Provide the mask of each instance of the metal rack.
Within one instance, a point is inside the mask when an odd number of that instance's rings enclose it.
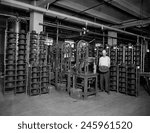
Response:
[[[49,63],[48,62],[47,58],[48,56],[48,45],[46,45],[46,40],[47,36],[44,32],[40,32],[39,37],[39,56],[38,54],[39,58],[38,56],[39,60],[39,64],[42,65]]]
[[[40,84],[40,94],[44,94],[49,93],[49,89],[48,88],[50,80],[50,66],[48,64],[48,58],[47,60],[48,56],[48,45],[46,44],[46,40],[47,36],[46,33],[42,32],[40,32],[39,37],[39,53],[38,57],[39,55],[39,59],[40,75],[40,82],[39,80]]]
[[[40,93],[40,69],[39,65],[35,63],[36,64],[32,64],[29,68],[28,84],[28,94],[31,96],[35,95],[39,95]]]
[[[26,20],[23,20],[19,18],[11,18],[11,17],[7,19],[6,24],[7,30],[6,28],[5,35],[4,54],[4,87],[3,92],[5,93],[10,91],[16,93],[14,94],[21,93],[25,93],[27,88],[27,48],[27,43],[26,32],[22,29],[26,28]]]
[[[29,41],[29,64],[31,65],[35,63],[37,63],[38,65],[39,61],[39,55],[38,57],[39,53],[39,43],[38,38],[39,40],[38,33],[37,35],[36,31],[33,31],[29,33],[29,39],[28,37]]]
[[[111,92],[112,91],[114,91],[118,92],[118,66],[116,65],[111,65],[110,70],[110,80],[109,84]]]
[[[125,46],[122,44],[121,43],[118,47],[117,56],[117,64],[121,64],[125,62],[125,55],[124,57],[125,53]]]
[[[118,77],[119,75],[118,80],[118,91],[121,93],[127,94],[127,68],[126,64],[122,64],[118,66]]]
[[[127,71],[127,94],[129,95],[138,96],[138,89],[139,75],[139,71],[138,73],[139,69],[138,70],[136,66],[132,64],[133,65],[128,66]]]
[[[55,66],[56,53],[56,49],[54,45],[53,44],[49,46],[48,51],[48,63],[50,66],[50,76],[51,74],[50,79],[50,83],[51,85],[55,85],[55,75],[54,77],[55,73],[55,69],[56,65]]]
[[[26,69],[28,68],[27,65],[27,36],[24,30],[20,30],[22,31],[18,34],[18,39],[17,52],[17,56],[16,71],[17,71],[16,76],[16,83],[15,94],[18,93],[26,93],[27,85],[28,70]]]
[[[110,49],[110,55],[111,65],[113,65],[117,64],[117,47],[113,47],[111,48]]]
[[[17,43],[16,38],[16,34],[13,29],[8,29],[8,32],[6,29],[5,34],[5,39],[4,54],[4,85],[3,92],[4,94],[8,92],[12,92],[12,91],[14,92],[16,84],[16,49]]]
[[[42,66],[38,64],[32,64],[29,69],[29,75],[28,79],[29,77],[28,82],[29,82],[28,87],[28,93],[30,96],[37,95],[45,94],[49,93],[49,89],[48,87],[50,83],[50,66],[46,64],[47,65],[42,65]]]
[[[40,94],[44,94],[49,93],[49,88],[48,88],[50,81],[50,66],[48,65],[43,65],[41,66],[40,67],[40,81],[39,79],[40,83]]]
[[[134,51],[133,56],[133,62],[137,67],[138,65],[140,69],[141,67],[141,47],[140,43],[137,43],[134,47],[133,53]]]
[[[48,44],[47,46],[46,41],[47,35],[43,32],[42,32],[39,34],[38,35],[35,31],[31,31],[33,32],[29,33],[29,45],[30,43],[29,52],[29,66],[28,87],[28,93],[30,96],[35,95],[37,95],[49,93],[49,88],[48,88],[50,81],[50,66],[48,60]]]
[[[29,66],[28,75],[28,93],[30,96],[35,95],[39,95],[40,93],[40,75],[39,60],[38,61],[39,57],[39,37],[37,33],[35,32],[37,31],[33,31],[31,32],[30,32],[28,36],[29,50],[29,58],[28,62],[29,60],[28,68]]]
[[[115,91],[118,92],[118,74],[117,59],[117,47],[112,47],[110,48],[109,49],[109,54],[111,62],[110,73],[110,81],[109,86],[111,91]]]
[[[133,48],[132,44],[130,44],[126,46],[125,51],[125,64],[129,65],[133,64]]]
[[[57,90],[60,90],[58,89],[64,88],[65,85],[64,84],[61,84],[61,79],[62,79],[61,72],[61,48],[60,47],[56,47],[55,45],[55,55],[58,55],[56,57],[58,58],[55,58],[55,62],[54,75],[55,73],[54,79],[54,83]],[[62,85],[64,86],[62,87],[61,85]]]

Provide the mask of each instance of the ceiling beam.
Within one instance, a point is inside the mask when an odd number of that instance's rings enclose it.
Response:
[[[93,9],[90,9],[90,10],[83,12],[86,13],[94,17],[108,22],[113,23],[119,24],[122,22],[118,19],[113,17],[102,12],[97,11]],[[88,9],[86,8],[90,8],[89,7],[82,5],[72,1],[60,1],[55,5],[71,10],[73,10],[80,13],[80,12],[84,13],[81,11]]]
[[[146,35],[146,34],[150,36],[149,31],[142,28],[134,27],[131,29],[137,32],[136,33],[138,32]]]
[[[37,1],[37,4],[35,5],[42,7],[43,7],[49,3],[50,4],[54,3],[54,2],[58,0],[41,0]]]
[[[143,11],[142,12],[142,17],[141,14],[141,9],[129,2],[125,0],[103,0],[106,2],[124,11],[134,16],[139,18],[144,17],[145,18],[149,16],[149,14],[147,12]]]
[[[146,25],[150,24],[150,17],[149,19],[143,20],[134,21],[126,23],[119,25],[112,26],[112,27],[117,28],[127,28],[136,26],[140,27],[144,27]]]

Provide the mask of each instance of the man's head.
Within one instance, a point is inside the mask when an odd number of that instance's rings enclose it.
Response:
[[[106,50],[103,50],[102,52],[103,56],[106,56]]]

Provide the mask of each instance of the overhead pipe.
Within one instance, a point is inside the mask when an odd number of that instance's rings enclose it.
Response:
[[[50,10],[47,10],[43,8],[32,5],[25,3],[14,0],[1,0],[0,3],[6,5],[14,7],[23,9],[27,10],[31,10],[43,13],[49,16],[57,16],[59,19],[59,17],[62,18],[62,17],[70,19],[78,22],[82,22],[86,24],[98,27],[101,27],[103,31],[104,28],[110,30],[126,34],[133,36],[140,37],[145,39],[149,39],[150,41],[150,38],[148,37],[143,36],[129,32],[115,28],[111,27],[101,24],[87,20],[83,19],[73,16],[72,16],[58,12]]]
[[[81,32],[82,29],[72,27],[64,25],[58,25],[58,29],[59,28],[73,31],[80,32]],[[38,25],[45,26],[57,27],[57,24],[48,22],[43,22],[45,23],[38,23],[40,24]]]
[[[9,17],[17,18],[15,17],[17,16],[8,14],[3,13],[0,13],[0,16]]]
[[[30,20],[30,18],[28,17],[22,17],[24,16],[20,17],[22,16],[11,15],[13,14],[0,13],[0,16],[9,17],[16,18],[24,20]]]
[[[58,26],[58,28],[62,29],[69,30],[77,32],[81,32],[83,30],[81,29],[72,27],[64,25],[56,25],[58,24],[47,22],[43,22],[45,23],[40,23],[38,24],[42,26],[55,27],[56,28]],[[87,32],[90,34],[92,34],[104,37],[109,37],[114,39],[118,39],[122,40],[135,42],[135,41],[130,39],[119,37],[114,37],[107,35],[101,34],[103,33],[98,33],[91,31]]]

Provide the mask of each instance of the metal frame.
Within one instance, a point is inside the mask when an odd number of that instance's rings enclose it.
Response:
[[[88,63],[89,55],[89,51],[88,49],[89,45],[86,41],[82,40],[80,40],[77,44],[76,60],[76,64],[77,68],[76,66],[77,71],[75,77],[75,88],[82,88],[82,95],[85,100],[89,95],[93,94],[97,95],[98,91],[97,83],[97,78],[98,78],[96,73],[94,73],[94,71],[91,73],[89,73]],[[92,82],[95,82],[95,86],[94,84],[95,89],[90,92],[87,90],[91,88],[88,87],[89,83],[90,85],[89,80],[95,80]],[[81,78],[83,81],[83,83],[78,83],[78,78]],[[81,69],[81,68],[83,68],[83,72]],[[95,58],[93,61],[95,62]],[[83,67],[82,66],[83,64]]]
[[[115,67],[116,69],[116,71],[112,70],[111,69],[110,67],[110,80],[109,78],[110,81],[109,86],[111,91],[115,91],[118,92],[118,66],[116,65],[111,65],[111,67]],[[111,72],[116,72],[116,76],[111,76]],[[112,90],[111,87],[112,86],[116,86],[116,90]],[[114,82],[116,82],[116,85],[112,85],[111,82],[111,81]],[[116,77],[116,80],[112,80],[111,77]]]
[[[85,99],[90,95],[94,95],[92,94],[97,95],[98,91],[97,82],[97,74],[76,74],[75,78],[76,78],[75,84],[75,88],[81,88],[82,89],[82,93],[83,99]],[[93,90],[90,92],[87,90],[91,88],[88,87],[88,83],[90,86],[89,81],[90,80],[94,80],[95,83],[94,88],[95,86],[94,90]],[[77,78],[81,78],[83,80],[83,84],[81,83],[82,84],[78,83],[78,82]]]
[[[139,85],[138,87],[139,83],[138,84],[139,80],[139,75],[137,74],[139,74],[138,70],[136,66],[132,67],[128,66],[128,68],[126,69],[132,68],[136,71],[135,72],[131,72],[127,71],[127,76],[128,74],[127,79],[128,77],[127,82],[127,94],[130,95],[138,96],[138,89]],[[128,86],[133,85],[135,86],[135,91],[134,89],[135,93],[134,94],[128,93],[128,90],[130,90],[130,87]],[[130,83],[132,84],[129,83],[129,82],[131,79],[135,80],[135,84]],[[130,75],[133,74],[135,75],[135,78],[129,77],[129,73]]]
[[[72,71],[71,66],[72,68],[71,64],[72,52],[71,44],[70,43],[66,43],[66,42],[62,44],[61,51],[61,75],[62,73],[61,80],[64,78],[62,76],[65,76],[66,74],[67,78],[67,80],[66,78],[67,82],[67,91],[70,92],[71,84],[71,75]],[[67,54],[66,60],[64,56],[66,56]],[[63,70],[64,69],[66,70]]]
[[[21,86],[21,87],[25,87],[24,93],[28,92],[27,91],[27,83],[28,75],[28,71],[27,67],[28,69],[27,62],[27,49],[28,45],[27,42],[28,44],[27,39],[27,34],[25,33],[18,33],[17,36],[21,35],[19,34],[24,34],[26,38],[24,39],[26,42],[26,44],[24,44],[26,48],[25,49],[25,60],[24,58],[25,63],[21,65],[24,65],[25,67],[23,71],[25,71],[25,73],[21,76],[25,76],[25,77],[24,81],[26,85],[25,86]],[[17,40],[16,51],[17,49],[16,63],[16,76],[18,76],[18,72],[17,74],[18,70],[18,64],[19,66],[18,61],[18,52],[19,48],[18,47],[19,43]],[[20,93],[22,92],[17,92],[17,86],[18,88],[17,84],[17,82],[16,85],[15,94]],[[17,79],[16,79],[16,82],[20,81]],[[19,40],[19,37],[18,38]]]
[[[49,94],[49,88],[48,87],[50,82],[49,81],[50,76],[49,73],[49,67],[51,66],[47,65],[43,65],[39,67],[40,69],[40,82],[39,80],[40,84],[40,95],[43,94]],[[42,86],[44,88],[42,85],[42,83],[46,83],[48,85],[45,87],[46,91],[44,92],[42,92]],[[47,76],[46,77],[41,74],[44,72],[48,73],[47,74]],[[42,81],[42,78],[47,78],[47,81]],[[43,71],[43,67],[46,67],[46,71]]]
[[[29,96],[38,95],[40,94],[40,83],[38,82],[40,79],[40,73],[39,66],[32,66],[32,64],[29,68],[29,73],[28,82],[29,80],[28,85],[29,83],[28,88],[28,92]],[[36,94],[32,94],[32,92],[31,91],[35,89],[32,89],[32,83],[35,83],[33,82],[32,82],[33,76],[32,78],[33,70],[32,72],[33,68],[37,68],[38,70],[39,71],[33,73],[36,73],[38,76],[35,78],[39,80],[36,82],[38,86],[38,88],[34,90],[38,90]]]
[[[6,60],[7,48],[8,34],[9,32],[7,28],[5,31],[5,38],[4,51],[4,83],[3,94],[6,94],[6,84],[5,86],[6,82],[7,84],[6,77],[8,77],[7,73],[6,72],[7,63],[6,62],[7,58]],[[14,87],[13,88],[15,89],[11,90],[14,92],[15,91],[16,83],[16,48],[15,50],[15,57],[14,64],[13,64],[15,68],[14,67],[14,72],[15,72],[13,76],[14,78]],[[13,34],[17,35],[16,34],[15,31]],[[16,42],[15,42],[16,44],[18,43]],[[8,26],[8,21],[7,24]]]
[[[125,87],[123,87],[125,89],[125,92],[122,91],[119,91],[121,93],[127,94],[127,66],[122,66],[122,65],[120,65],[118,66],[118,74],[119,76],[118,76],[118,88],[120,88],[121,87],[122,88],[122,86],[119,86],[119,83],[120,83],[119,79],[123,77],[120,77],[120,73],[124,73],[125,74],[125,82],[121,82],[121,83],[125,83]],[[119,70],[120,67],[125,68],[125,72],[123,72]],[[120,90],[120,89],[119,90]]]

